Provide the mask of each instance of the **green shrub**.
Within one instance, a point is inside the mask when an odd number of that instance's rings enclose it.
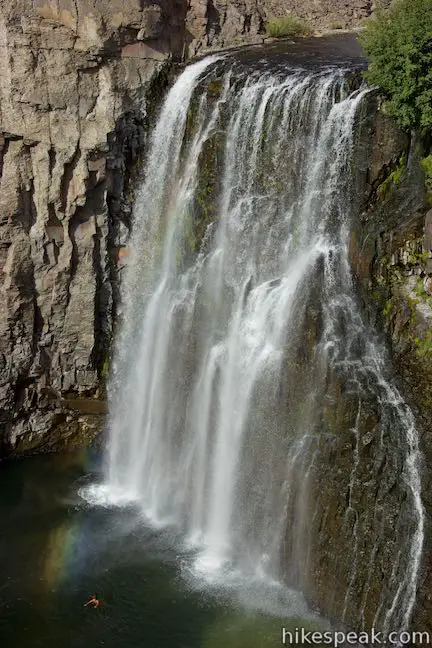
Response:
[[[292,14],[283,17],[270,20],[266,23],[266,32],[268,36],[278,38],[284,37],[305,36],[309,35],[312,30],[306,21]]]
[[[432,180],[432,154],[422,159],[421,164],[421,165],[428,180]]]
[[[430,203],[432,202],[432,154],[421,160],[421,165],[425,175],[425,183],[427,194],[427,200],[428,206],[432,206]]]
[[[432,0],[396,0],[391,9],[378,11],[375,15],[365,21],[365,29],[360,38],[369,59],[369,67],[366,77],[371,84],[379,87],[388,99],[388,110],[404,128],[432,129]]]

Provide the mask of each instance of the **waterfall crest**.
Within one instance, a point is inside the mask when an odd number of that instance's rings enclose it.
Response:
[[[359,488],[360,416],[372,398],[379,411],[379,446],[384,457],[393,444],[401,449],[401,473],[407,495],[396,533],[404,528],[393,573],[383,592],[375,621],[382,626],[406,627],[413,608],[423,541],[423,510],[421,505],[417,432],[412,414],[387,378],[385,353],[364,323],[356,299],[348,261],[349,224],[356,206],[355,163],[356,133],[367,88],[351,92],[347,72],[337,67],[321,69],[243,69],[213,56],[187,68],[169,92],[153,134],[145,180],[136,200],[130,262],[125,282],[123,317],[112,376],[107,481],[113,497],[139,502],[148,518],[156,524],[175,524],[198,551],[197,568],[203,571],[235,568],[254,577],[285,579],[292,585],[306,589],[315,551],[311,528],[314,511],[314,486],[323,445],[323,417],[331,371],[342,377],[346,391],[356,399],[358,415],[352,430],[353,442],[346,515],[355,512]],[[345,615],[359,577],[359,548],[362,520],[355,513],[348,546],[340,549],[352,553],[352,566],[340,616]],[[376,567],[385,494],[379,489],[368,523],[376,540],[369,557],[362,556],[371,574]],[[369,591],[367,578],[358,615],[360,626]],[[381,467],[382,475],[393,468],[390,459]]]

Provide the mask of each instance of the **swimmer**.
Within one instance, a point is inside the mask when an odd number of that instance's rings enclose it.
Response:
[[[97,597],[97,595],[95,592],[92,596],[92,598],[83,606],[85,607],[89,605],[91,605],[95,608],[99,607],[100,603],[100,602]]]

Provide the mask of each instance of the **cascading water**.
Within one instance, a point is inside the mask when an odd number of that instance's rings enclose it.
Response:
[[[350,92],[347,72],[338,68],[246,70],[232,60],[208,58],[187,68],[169,92],[153,134],[144,183],[136,200],[130,262],[125,282],[123,315],[111,385],[110,432],[107,482],[111,496],[138,501],[154,524],[176,524],[199,551],[197,567],[203,571],[235,568],[252,577],[285,579],[301,588],[312,559],[310,528],[314,514],[313,492],[328,372],[335,371],[358,400],[346,512],[354,511],[359,465],[359,422],[364,404],[372,396],[379,406],[382,451],[387,453],[389,438],[402,450],[406,499],[401,515],[406,533],[399,541],[401,557],[383,594],[376,621],[383,626],[406,627],[413,608],[423,540],[423,512],[420,496],[417,438],[413,417],[394,387],[385,378],[385,354],[364,325],[356,301],[348,260],[349,219],[355,207],[354,155],[356,123],[367,89]],[[344,615],[357,578],[359,560],[368,563],[371,574],[379,547],[376,542],[369,556],[358,556],[361,519],[356,519],[351,534],[352,569],[340,615]],[[372,517],[374,534],[379,537],[379,497]],[[368,579],[362,593],[368,599]]]

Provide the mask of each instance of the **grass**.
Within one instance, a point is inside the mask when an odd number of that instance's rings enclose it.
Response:
[[[311,34],[312,30],[306,21],[292,14],[279,18],[270,19],[266,24],[266,32],[267,36],[277,38],[300,36],[307,36]]]

